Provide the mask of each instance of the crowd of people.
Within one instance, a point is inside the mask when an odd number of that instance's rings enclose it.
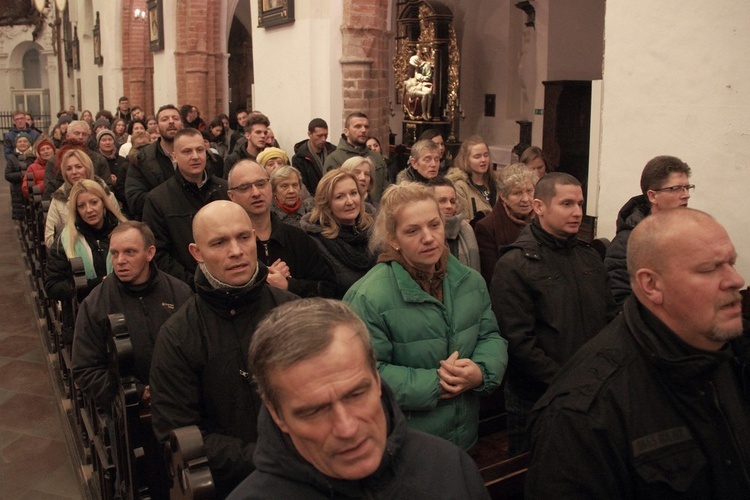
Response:
[[[427,130],[410,148],[408,163],[401,171],[384,154],[364,112],[349,114],[337,146],[328,141],[328,124],[320,117],[309,121],[306,138],[286,152],[273,137],[270,119],[261,112],[238,110],[232,120],[223,113],[207,123],[194,105],[163,105],[152,118],[122,96],[115,113],[65,111],[48,135],[36,130],[21,111],[3,140],[15,220],[23,218],[23,198],[36,186],[50,202],[44,237],[48,255],[44,286],[50,298],[82,302],[70,341],[75,380],[90,399],[102,403],[115,397],[105,342],[107,314],[121,311],[138,332],[133,341],[140,402],[151,409],[154,435],[164,442],[175,428],[198,424],[218,496],[231,498],[340,496],[481,498],[487,494],[468,452],[477,444],[481,398],[500,393],[506,409],[509,455],[531,452],[527,489],[530,499],[548,496],[738,498],[750,491],[750,342],[742,327],[740,290],[745,283],[734,269],[736,252],[724,228],[707,214],[689,208],[691,168],[676,156],[657,156],[644,165],[640,193],[620,211],[617,234],[604,257],[577,236],[583,217],[583,189],[576,177],[552,170],[541,148],[529,147],[515,164],[494,168],[486,141],[477,135],[465,139],[452,157],[440,130]],[[73,287],[70,258],[81,257],[87,286]]]

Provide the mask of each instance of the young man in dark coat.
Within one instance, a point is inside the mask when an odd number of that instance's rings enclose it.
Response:
[[[301,141],[294,146],[294,155],[292,159],[292,165],[300,171],[302,177],[302,181],[310,194],[314,196],[319,182],[325,172],[324,167],[326,159],[336,148],[334,145],[327,141],[328,135],[328,125],[323,119],[319,118],[312,119],[308,126],[308,139]]]
[[[264,403],[259,420],[259,438],[254,457],[256,470],[231,494],[230,499],[285,498],[315,499],[344,498],[420,499],[425,498],[478,499],[489,498],[482,479],[470,457],[458,447],[442,439],[409,428],[391,390],[381,381],[367,328],[355,313],[342,302],[316,298],[284,305],[273,311],[260,325],[252,342],[248,361]]]
[[[607,249],[604,261],[611,281],[613,298],[619,307],[631,293],[630,282],[626,265],[628,239],[633,229],[646,217],[653,213],[680,207],[687,207],[693,185],[689,184],[691,170],[689,166],[678,158],[671,156],[657,156],[647,163],[642,173],[640,183],[642,194],[631,198],[619,211],[617,221],[617,234]]]
[[[257,250],[251,221],[241,206],[228,201],[214,201],[199,211],[192,220],[195,243],[190,243],[190,252],[199,264],[195,274],[196,294],[164,324],[156,341],[150,375],[152,398],[152,421],[157,440],[166,441],[171,431],[189,425],[196,425],[202,430],[208,462],[215,484],[218,496],[222,498],[253,470],[253,453],[258,436],[256,425],[261,402],[252,384],[252,371],[246,363],[249,345],[257,324],[274,307],[297,298],[292,293],[267,285],[268,268],[257,260]]]
[[[156,116],[160,139],[139,149],[136,164],[129,168],[125,186],[125,194],[127,198],[129,211],[134,218],[141,219],[144,207],[148,193],[167,180],[173,177],[175,173],[175,169],[172,157],[175,136],[183,127],[179,111],[174,105],[169,104],[161,107],[158,111]]]
[[[197,129],[185,128],[175,135],[172,157],[177,164],[177,170],[173,177],[161,184],[148,194],[143,213],[143,221],[147,223],[154,233],[156,242],[156,261],[160,269],[193,286],[193,280],[197,264],[187,247],[193,242],[192,225],[193,216],[204,206],[213,201],[227,199],[227,182],[215,176],[209,176],[206,171],[206,148],[201,134]]]
[[[726,230],[708,214],[687,208],[662,212],[647,217],[633,229],[628,245],[628,267],[633,293],[625,302],[623,312],[566,364],[532,413],[533,431],[531,461],[528,472],[526,499],[583,498],[734,499],[747,498],[750,493],[750,397],[747,386],[750,372],[750,337],[743,327],[741,290],[745,283],[734,267],[737,254]]]
[[[536,186],[533,204],[536,217],[521,233],[516,241],[508,246],[496,265],[491,287],[492,307],[499,324],[501,335],[508,340],[509,359],[505,390],[506,409],[508,413],[509,453],[515,454],[525,452],[529,446],[526,420],[534,404],[542,395],[559,369],[584,343],[592,338],[612,319],[614,307],[606,271],[598,253],[576,237],[583,216],[582,207],[584,199],[580,182],[569,174],[551,173],[540,179]]]

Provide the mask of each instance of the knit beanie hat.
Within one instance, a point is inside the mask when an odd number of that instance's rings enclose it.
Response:
[[[271,159],[277,158],[281,158],[285,165],[289,164],[288,155],[281,149],[273,147],[267,147],[257,156],[256,160],[261,166],[265,168],[265,164]]]
[[[94,130],[101,126],[105,126],[108,129],[112,128],[111,127],[110,121],[105,118],[100,118],[94,122],[93,129]]]
[[[38,138],[33,147],[34,147],[34,151],[37,156],[38,156],[38,152],[44,144],[51,146],[54,150],[56,149],[54,144],[52,140],[47,136],[43,135]]]
[[[30,145],[32,144],[31,137],[25,132],[20,132],[16,137],[16,141],[20,138],[26,138]]]
[[[115,138],[114,134],[111,130],[107,129],[103,129],[105,130],[101,130],[97,135],[96,138],[97,146],[103,136],[108,135],[114,140],[115,140]]]
[[[70,123],[73,121],[71,116],[70,116],[66,114],[60,117],[57,124],[58,126],[65,123]]]

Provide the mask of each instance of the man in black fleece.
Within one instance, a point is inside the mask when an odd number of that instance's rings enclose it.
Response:
[[[157,439],[165,442],[173,429],[196,424],[203,433],[205,449],[218,496],[222,498],[253,470],[253,453],[258,436],[256,422],[262,403],[252,385],[252,374],[246,363],[246,355],[257,324],[265,314],[278,305],[296,299],[295,295],[267,284],[268,269],[258,259],[252,224],[243,207],[228,201],[215,201],[202,208],[193,219],[194,243],[190,243],[190,252],[198,263],[195,275],[196,294],[163,325],[157,338],[151,365],[152,423]]]
[[[344,303],[327,299],[311,298],[284,305],[271,312],[258,327],[252,343],[248,362],[264,403],[258,426],[259,438],[254,457],[256,471],[231,494],[230,499],[265,498],[355,498],[414,499],[418,498],[471,499],[489,498],[481,477],[470,457],[456,446],[439,438],[408,428],[392,392],[380,379],[368,331],[357,315]]]

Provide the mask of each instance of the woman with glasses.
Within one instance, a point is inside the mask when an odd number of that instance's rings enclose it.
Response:
[[[689,183],[691,169],[684,161],[672,156],[657,156],[649,161],[644,168],[640,182],[642,193],[630,199],[619,211],[617,219],[617,234],[607,249],[604,261],[611,281],[612,293],[616,303],[619,307],[631,293],[630,281],[627,269],[626,256],[627,242],[634,227],[647,216],[653,213],[687,206],[695,185]]]

